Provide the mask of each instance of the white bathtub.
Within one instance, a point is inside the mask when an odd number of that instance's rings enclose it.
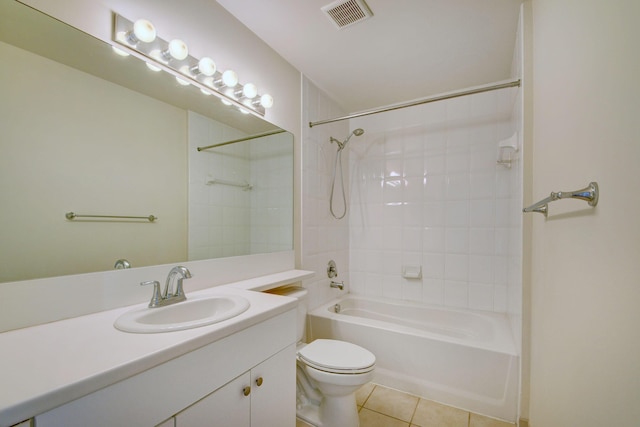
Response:
[[[376,355],[376,368],[374,382],[477,413],[515,422],[517,413],[519,359],[506,316],[500,314],[434,307],[407,302],[350,295],[319,307],[308,314],[310,339],[331,338],[351,342],[366,348]],[[335,312],[335,304],[340,304],[340,313]]]

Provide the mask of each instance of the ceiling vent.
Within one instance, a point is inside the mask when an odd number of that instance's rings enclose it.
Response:
[[[373,16],[373,14],[367,5],[363,0],[339,0],[321,8],[322,11],[329,17],[331,21],[339,30],[349,26],[367,19]]]

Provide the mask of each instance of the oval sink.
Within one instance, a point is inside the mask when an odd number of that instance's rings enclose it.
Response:
[[[208,325],[232,318],[246,311],[250,305],[249,301],[242,297],[231,295],[217,295],[215,296],[190,298],[185,301],[164,307],[154,308],[145,307],[124,313],[114,323],[115,328],[125,332],[142,333],[155,333],[176,331],[195,328]]]

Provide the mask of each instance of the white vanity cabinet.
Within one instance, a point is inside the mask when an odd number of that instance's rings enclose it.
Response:
[[[223,427],[227,426],[248,427],[251,425],[250,403],[251,395],[249,394],[245,396],[243,390],[247,387],[251,380],[249,371],[213,393],[178,414],[174,418],[176,427]]]
[[[68,427],[159,426],[200,427],[214,426],[229,427],[255,426],[295,427],[295,372],[296,310],[292,309],[175,358],[167,362],[44,413],[35,418],[37,427]],[[248,396],[243,396],[243,389],[248,386],[252,387]]]
[[[292,359],[295,360],[295,344],[288,347],[204,398],[175,416],[175,427],[283,427],[295,425],[295,414],[291,417],[291,408],[295,403],[295,388],[290,387],[291,383],[295,384],[295,361],[291,364]]]

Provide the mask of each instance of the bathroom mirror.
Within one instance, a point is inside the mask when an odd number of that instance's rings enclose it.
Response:
[[[191,260],[288,250],[292,248],[293,213],[293,136],[260,118],[223,104],[213,96],[204,96],[197,88],[181,86],[168,72],[151,72],[141,60],[116,55],[106,43],[15,1],[0,2],[0,172],[0,282],[111,270],[119,259],[126,259],[132,268]],[[264,133],[273,135],[199,151],[197,147],[213,145]],[[95,218],[81,215],[129,216],[141,218]],[[70,211],[78,216],[68,220]]]

